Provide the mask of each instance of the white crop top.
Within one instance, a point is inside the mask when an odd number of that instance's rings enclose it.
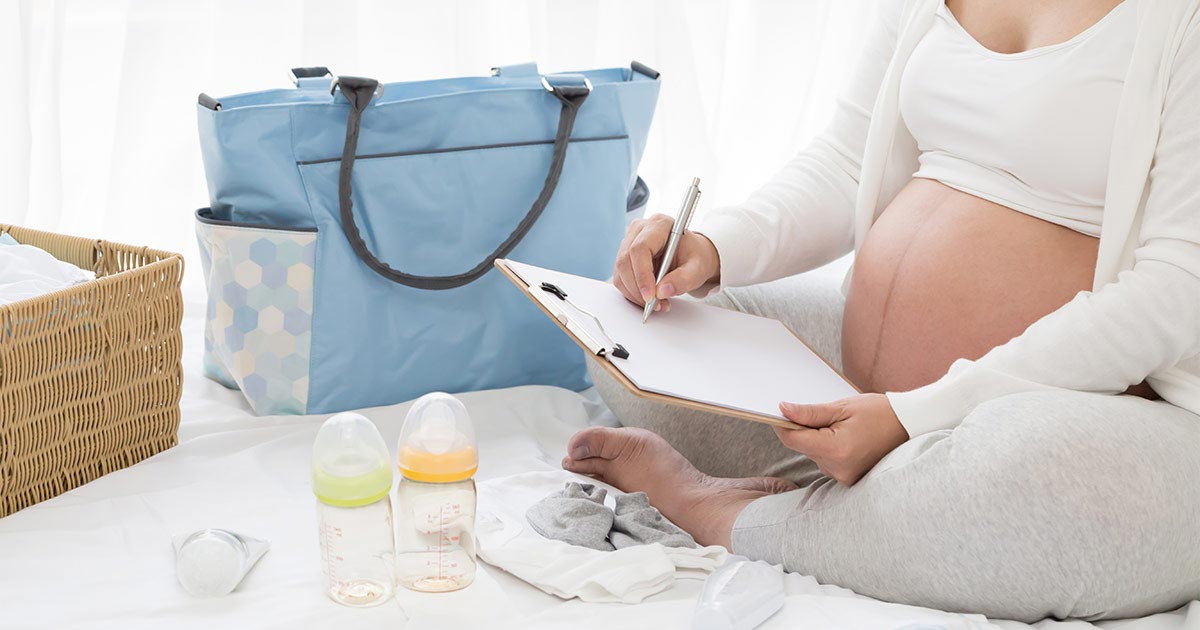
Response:
[[[1098,22],[1068,41],[1012,54],[997,53],[981,45],[959,23],[943,2],[932,26],[914,50],[901,79],[899,99],[900,114],[920,149],[919,168],[914,176],[930,179],[1032,216],[1096,237],[1100,234],[1112,138],[1119,103],[1136,36],[1136,0],[1125,0]]]

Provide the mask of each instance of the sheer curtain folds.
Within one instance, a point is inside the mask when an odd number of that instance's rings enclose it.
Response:
[[[207,201],[198,147],[194,109],[197,92],[219,95],[288,85],[285,72],[292,66],[327,65],[336,72],[393,81],[485,74],[494,65],[536,60],[544,71],[620,66],[635,58],[663,72],[663,90],[641,172],[652,188],[651,210],[671,213],[692,176],[703,178],[706,206],[737,201],[773,172],[823,126],[858,51],[859,38],[874,8],[869,0],[260,0],[0,0],[0,49],[6,62],[8,95],[0,101],[0,222],[166,248],[196,259],[191,212]],[[204,302],[198,264],[190,266],[184,294],[191,305]]]

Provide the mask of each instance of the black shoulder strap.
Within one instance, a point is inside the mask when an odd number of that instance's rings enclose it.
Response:
[[[352,201],[352,175],[363,112],[374,96],[379,86],[376,80],[356,77],[339,77],[334,85],[335,89],[339,87],[350,104],[344,147],[339,172],[339,209],[343,230],[351,246],[359,258],[376,273],[394,282],[417,289],[440,290],[457,288],[475,281],[491,270],[496,259],[505,257],[516,247],[532,228],[552,198],[562,172],[570,137],[579,108],[590,94],[590,85],[555,85],[549,81],[544,83],[562,104],[550,166],[540,193],[524,217],[508,237],[490,254],[469,270],[459,274],[443,276],[425,276],[410,274],[394,269],[377,258],[367,247],[355,222]]]

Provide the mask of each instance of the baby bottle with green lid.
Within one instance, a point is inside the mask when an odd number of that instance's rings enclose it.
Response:
[[[415,591],[442,592],[464,588],[474,580],[476,568],[475,526],[476,492],[473,476],[479,464],[473,427],[463,404],[451,395],[433,392],[417,400],[407,415],[398,444],[398,468],[402,475],[397,491],[397,576],[402,585]]]
[[[313,447],[312,470],[312,489],[317,498],[320,549],[327,594],[335,601],[346,606],[365,607],[383,603],[392,596],[394,547],[390,494],[392,479],[389,453],[383,439],[373,423],[357,413],[341,413],[327,420],[319,430]]]

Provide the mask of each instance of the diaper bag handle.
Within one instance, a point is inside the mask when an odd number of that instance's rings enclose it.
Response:
[[[367,247],[355,222],[352,205],[352,175],[356,154],[362,113],[382,86],[374,79],[345,76],[338,77],[332,87],[333,92],[339,89],[350,104],[344,148],[341,159],[338,183],[339,212],[344,233],[357,256],[370,268],[382,277],[405,286],[427,290],[446,290],[464,286],[480,278],[492,269],[495,260],[507,256],[529,232],[547,206],[557,186],[563,167],[570,138],[579,108],[590,94],[592,87],[589,81],[580,75],[549,75],[542,78],[543,87],[562,103],[550,166],[540,193],[524,217],[508,237],[482,261],[464,273],[441,276],[425,276],[406,273],[393,268],[378,259]]]

